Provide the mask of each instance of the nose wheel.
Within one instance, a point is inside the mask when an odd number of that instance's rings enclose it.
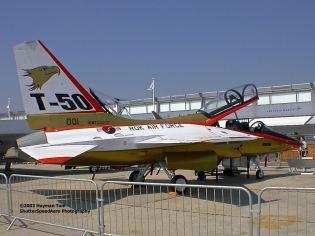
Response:
[[[256,177],[257,179],[261,179],[264,178],[264,171],[261,169],[257,169],[256,172]]]
[[[98,172],[100,168],[97,166],[90,166],[89,169],[90,173],[94,174]]]

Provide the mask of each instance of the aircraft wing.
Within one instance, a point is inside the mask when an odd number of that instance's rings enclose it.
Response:
[[[93,148],[97,146],[95,145],[51,145],[43,144],[45,145],[40,145],[28,146],[20,148],[21,150],[41,163],[52,164],[61,164]]]

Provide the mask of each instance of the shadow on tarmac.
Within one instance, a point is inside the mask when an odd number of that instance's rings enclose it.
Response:
[[[88,208],[87,210],[93,210],[97,208],[96,197],[96,190],[77,190],[44,188],[34,189],[36,188],[27,190],[46,197],[49,199],[57,200],[61,204],[75,210],[80,209],[83,207]],[[186,192],[184,196],[179,195],[178,198],[186,198],[199,199],[207,201],[229,204],[236,206],[248,206],[249,202],[247,194],[243,191],[235,190],[231,190],[195,188],[189,188]],[[104,205],[117,202],[128,197],[139,196],[143,197],[146,193],[147,194],[152,196],[156,194],[162,194],[164,198],[163,199],[158,197],[156,199],[164,200],[173,197],[168,194],[175,190],[170,187],[150,186],[130,188],[126,185],[116,185],[114,186],[111,184],[114,189],[110,189],[110,186],[106,186],[103,191],[104,201]],[[264,179],[258,180],[252,174],[248,180],[244,174],[232,177],[225,176],[224,181],[220,178],[218,182],[213,178],[209,178],[204,182],[193,180],[189,181],[189,184],[224,186],[239,186],[244,187],[249,184],[259,183],[271,179],[292,176],[290,173],[274,173],[270,175],[266,175]],[[14,169],[13,173],[19,174],[49,176],[72,175],[86,175],[88,171],[87,169],[80,169],[64,171],[65,170],[46,170],[48,171],[29,169]],[[255,192],[247,188],[251,194],[252,198],[253,204],[257,204],[258,200],[257,192],[261,189],[258,189]],[[13,184],[34,180],[30,178],[15,178]],[[104,170],[99,173],[109,173],[126,172],[131,170]],[[169,180],[150,180],[147,182],[163,183],[168,184]],[[127,181],[127,179],[115,178],[110,179],[114,181]],[[2,178],[0,178],[1,184],[5,183]],[[105,183],[108,179],[102,179]]]
[[[152,203],[158,201],[162,201],[174,198],[184,199],[189,204],[189,198],[207,201],[227,204],[241,207],[248,206],[249,202],[247,194],[243,191],[235,190],[231,190],[196,188],[190,188],[185,192],[184,196],[180,195],[175,196],[168,194],[174,191],[174,188],[165,186],[162,187],[158,186],[143,186],[131,187],[126,185],[114,184],[105,185],[103,192],[104,200],[103,204],[105,205],[117,203],[122,200],[128,198],[145,199]],[[96,209],[97,205],[96,200],[97,190],[72,190],[62,189],[57,190],[46,188],[42,189],[30,189],[30,191],[40,195],[45,196],[49,199],[57,200],[61,204],[75,210],[82,209],[86,209],[91,210]],[[225,182],[212,180],[208,180],[204,182],[196,181],[190,181],[189,184],[232,186],[242,186],[251,183],[257,183],[257,181],[263,181],[272,178],[277,178],[286,177],[291,174],[273,174],[275,175],[268,176],[262,180],[257,180],[253,177],[248,180],[244,175],[237,178],[233,177],[226,177]],[[258,198],[256,192],[249,190],[252,196],[253,204],[257,204]],[[169,180],[150,180],[150,182],[163,183],[168,184]],[[111,179],[118,181],[127,181],[124,179]],[[147,204],[147,202],[143,203],[138,204]]]

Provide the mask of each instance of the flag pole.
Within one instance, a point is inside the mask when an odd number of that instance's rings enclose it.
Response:
[[[155,82],[154,78],[152,78],[153,82],[152,96],[153,110],[155,113]]]
[[[6,108],[7,108],[8,119],[10,120],[11,118],[11,109],[10,104],[11,100],[10,102],[10,96],[8,99],[8,104]]]

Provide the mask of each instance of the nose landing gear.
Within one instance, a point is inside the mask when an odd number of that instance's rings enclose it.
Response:
[[[259,168],[259,169],[256,170],[256,177],[257,179],[261,179],[264,178],[264,171],[263,170]]]

